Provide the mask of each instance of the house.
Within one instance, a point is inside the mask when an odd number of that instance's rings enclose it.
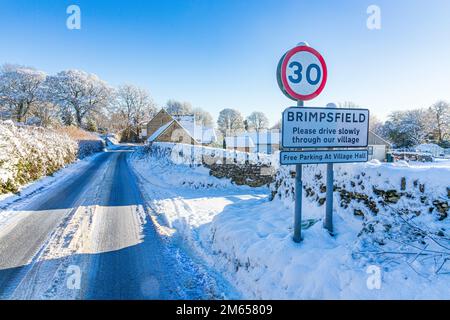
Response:
[[[149,142],[171,142],[201,145],[209,145],[217,140],[216,134],[214,128],[204,127],[196,124],[194,115],[177,115],[173,116],[168,113],[165,109],[161,109],[155,116],[154,118],[141,128],[140,139]]]
[[[387,153],[390,149],[391,148],[391,144],[387,141],[374,133],[371,131],[369,131],[368,140],[369,160],[371,160],[375,159],[381,161],[386,161],[387,157]]]
[[[267,131],[255,132],[246,132],[237,136],[226,137],[225,140],[226,148],[234,150],[255,153],[262,153],[271,154],[280,149],[280,130],[265,130]]]

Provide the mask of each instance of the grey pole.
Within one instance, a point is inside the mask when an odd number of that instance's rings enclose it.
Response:
[[[294,242],[299,243],[302,241],[301,227],[302,217],[302,188],[303,190],[302,181],[302,164],[296,164],[295,188],[295,205],[294,228],[294,234],[293,238]],[[304,105],[303,101],[297,101],[297,107],[303,107]]]
[[[332,235],[333,231],[333,199],[334,179],[333,164],[329,163],[328,165],[327,163],[327,173],[326,194],[326,208],[325,227]]]
[[[327,164],[327,171],[326,194],[326,212],[325,221],[324,225],[330,234],[333,234],[333,198],[334,180],[334,176],[333,165],[334,164],[331,163]],[[329,103],[326,107],[332,108],[336,108],[337,106],[333,103]]]

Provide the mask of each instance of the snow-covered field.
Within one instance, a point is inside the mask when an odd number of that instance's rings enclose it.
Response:
[[[296,245],[292,240],[293,215],[292,182],[288,167],[280,168],[281,182],[268,188],[239,187],[211,176],[205,167],[175,164],[159,152],[148,155],[136,155],[131,162],[138,176],[146,197],[153,210],[161,231],[172,237],[178,237],[212,267],[226,276],[247,299],[450,299],[449,285],[450,281],[450,251],[449,218],[439,219],[437,212],[427,212],[435,199],[449,202],[446,187],[450,187],[450,165],[428,166],[400,163],[394,165],[373,163],[336,166],[335,183],[353,194],[367,193],[378,207],[378,213],[371,213],[361,201],[353,200],[343,204],[336,191],[334,201],[335,212],[334,219],[336,236],[332,237],[321,227],[325,208],[316,201],[324,194],[319,190],[323,175],[323,166],[306,166],[304,172],[305,185],[310,185],[316,196],[304,194],[304,242]],[[394,203],[383,204],[373,188],[401,190],[402,178],[406,178],[404,194]],[[270,201],[271,190],[276,192],[274,200]],[[412,212],[400,212],[406,205]],[[423,204],[417,200],[427,197]]]

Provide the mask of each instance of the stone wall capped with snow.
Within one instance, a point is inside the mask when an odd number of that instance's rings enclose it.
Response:
[[[375,162],[363,164],[335,165],[334,188],[334,211],[337,219],[348,219],[352,216],[361,221],[362,225],[353,253],[365,257],[372,263],[381,263],[386,260],[397,261],[402,258],[410,264],[412,251],[417,255],[414,261],[416,272],[436,275],[450,270],[448,263],[450,255],[450,218],[448,217],[450,200],[450,166],[423,165],[411,166],[404,162],[390,164]],[[319,207],[324,207],[326,195],[326,166],[311,165],[303,167],[304,196]],[[286,206],[292,208],[294,203],[294,183],[295,171],[294,167],[281,167],[278,171],[275,180],[271,185],[271,201],[280,201]]]
[[[275,172],[276,155],[250,153],[206,147],[185,144],[163,143],[155,143],[147,147],[147,152],[160,158],[166,158],[175,164],[194,165],[200,165],[209,169],[212,176],[219,178],[225,178],[230,179],[235,185],[247,185],[251,187],[259,187],[268,185],[274,181]]]
[[[334,184],[335,197],[342,208],[347,209],[352,205],[354,214],[360,216],[375,214],[386,208],[392,208],[413,212],[417,215],[424,214],[431,214],[440,220],[447,218],[449,210],[450,194],[450,168],[421,167],[413,168],[402,162],[395,164],[383,164],[374,162],[365,164],[335,165]],[[321,205],[325,204],[326,186],[326,167],[318,165],[303,166],[303,186],[305,195]],[[281,166],[277,172],[275,180],[271,185],[271,200],[276,199],[282,200],[289,205],[293,203],[295,192],[294,188],[295,166]]]

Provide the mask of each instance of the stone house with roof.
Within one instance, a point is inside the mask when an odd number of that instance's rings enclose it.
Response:
[[[148,143],[157,142],[166,142],[183,143],[197,145],[208,145],[216,141],[217,139],[214,128],[208,128],[196,124],[194,115],[178,115],[173,116],[168,113],[165,109],[161,109],[150,121],[141,128],[141,140],[147,141]]]

